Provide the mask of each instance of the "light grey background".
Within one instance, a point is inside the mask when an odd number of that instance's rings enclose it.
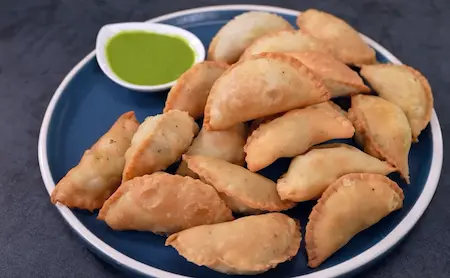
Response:
[[[0,220],[0,277],[126,277],[123,273],[107,265],[95,257],[69,228],[50,202],[39,173],[37,162],[37,139],[42,118],[49,100],[60,82],[75,64],[94,48],[96,34],[102,25],[113,22],[130,21],[140,21],[179,10],[208,5],[225,4],[241,4],[237,1],[192,0],[188,1],[88,0],[0,0]],[[355,1],[327,1],[297,0],[267,1],[244,1],[250,4],[264,4],[302,10],[313,7],[325,10],[344,18],[360,31],[382,44],[402,61],[420,70],[428,77],[434,92],[435,103],[445,139],[449,133],[450,117],[448,113],[450,98],[450,0],[400,1],[365,0]],[[431,205],[410,235],[390,254],[359,276],[364,277],[450,277],[450,179],[445,161],[439,186]],[[449,151],[448,147],[444,145],[444,157]]]

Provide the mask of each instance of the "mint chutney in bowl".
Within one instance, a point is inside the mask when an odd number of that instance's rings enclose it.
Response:
[[[153,92],[168,89],[174,85],[179,76],[195,64],[205,60],[205,49],[199,38],[188,31],[178,27],[162,24],[140,23],[130,22],[105,25],[100,30],[97,37],[96,50],[97,62],[104,73],[112,80],[118,84],[133,90],[145,92]]]

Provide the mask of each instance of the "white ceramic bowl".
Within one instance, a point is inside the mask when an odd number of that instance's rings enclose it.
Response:
[[[204,61],[205,57],[205,50],[204,46],[198,37],[185,29],[169,25],[164,24],[141,22],[128,22],[126,23],[121,23],[109,24],[102,27],[97,35],[96,46],[96,56],[98,64],[104,73],[112,80],[116,83],[124,87],[134,90],[144,92],[152,92],[159,91],[171,88],[176,82],[176,80],[163,84],[157,85],[138,85],[130,83],[119,78],[111,69],[106,56],[106,45],[110,39],[118,33],[124,31],[144,31],[162,34],[179,36],[185,39],[195,54],[194,64]]]

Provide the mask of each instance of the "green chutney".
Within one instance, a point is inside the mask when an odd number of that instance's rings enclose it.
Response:
[[[177,36],[161,34],[143,31],[122,31],[110,39],[106,46],[106,55],[111,69],[120,79],[136,85],[158,85],[167,83],[175,80],[183,73],[193,65],[195,58],[195,54],[193,50],[183,38]]]

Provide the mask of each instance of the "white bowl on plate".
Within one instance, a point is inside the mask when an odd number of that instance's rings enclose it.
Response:
[[[176,80],[163,84],[155,85],[136,85],[119,78],[113,71],[110,66],[106,54],[106,45],[111,38],[122,31],[143,31],[168,35],[175,35],[184,38],[195,54],[194,64],[204,61],[205,57],[205,47],[197,36],[190,32],[184,29],[170,25],[165,24],[142,22],[127,22],[125,23],[121,23],[109,24],[102,27],[97,35],[96,46],[96,56],[98,64],[104,73],[112,80],[116,83],[124,87],[134,90],[144,92],[154,92],[169,89],[176,83]]]

